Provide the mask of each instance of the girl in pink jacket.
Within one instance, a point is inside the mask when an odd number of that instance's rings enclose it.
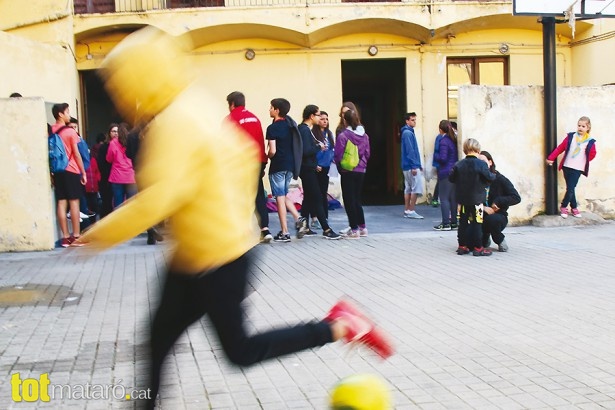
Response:
[[[109,144],[109,148],[107,152],[106,159],[111,165],[111,169],[109,177],[109,181],[111,185],[113,196],[113,202],[114,210],[126,200],[135,195],[137,191],[133,165],[131,159],[126,156],[126,147],[128,130],[124,123],[118,126],[117,134],[111,133],[112,138]]]

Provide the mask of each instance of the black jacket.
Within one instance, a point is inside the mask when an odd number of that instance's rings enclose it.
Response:
[[[496,179],[490,184],[487,205],[490,206],[496,205],[500,209],[496,212],[507,216],[507,211],[509,207],[520,203],[521,199],[518,192],[510,181],[500,173],[496,171]]]
[[[455,183],[455,187],[456,199],[459,204],[466,205],[474,205],[484,203],[486,198],[486,187],[496,178],[495,174],[491,173],[486,163],[475,156],[468,155],[465,159],[458,161],[454,166],[449,176],[449,181]]]
[[[302,145],[303,149],[302,156],[302,162],[301,166],[311,169],[316,169],[317,165],[317,153],[321,151],[320,147],[317,143],[308,125],[302,122],[298,127],[302,140]]]

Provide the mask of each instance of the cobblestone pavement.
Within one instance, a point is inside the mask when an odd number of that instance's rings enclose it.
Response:
[[[368,209],[369,237],[358,240],[325,241],[318,237],[260,246],[254,272],[254,290],[246,301],[251,332],[321,317],[340,296],[348,295],[360,302],[393,337],[398,354],[384,362],[368,350],[349,351],[338,343],[273,360],[244,369],[229,365],[206,319],[194,324],[177,343],[167,363],[161,405],[165,409],[326,409],[329,390],[341,377],[364,372],[379,374],[389,382],[396,409],[615,409],[615,278],[614,225],[545,227],[509,227],[506,232],[510,251],[488,257],[456,256],[455,232],[434,232],[430,227],[438,222],[438,210],[422,206],[419,212],[427,215],[423,221],[402,219],[400,206]],[[108,252],[87,259],[78,251],[0,254],[0,409],[54,408],[59,409],[133,409],[135,400],[113,399],[13,403],[11,381],[18,372],[23,387],[37,387],[46,372],[52,385],[95,385],[115,384],[138,388],[146,369],[147,330],[169,254],[164,246],[146,246],[143,236]],[[334,228],[342,228],[345,218],[342,210],[331,213]]]

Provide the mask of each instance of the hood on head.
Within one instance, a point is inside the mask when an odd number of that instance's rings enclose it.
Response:
[[[106,88],[120,113],[127,120],[133,123],[138,123],[142,119],[147,120],[155,116],[173,101],[192,81],[194,77],[189,68],[186,51],[188,44],[158,29],[151,27],[147,27],[129,35],[116,46],[104,60],[99,71],[105,83]]]

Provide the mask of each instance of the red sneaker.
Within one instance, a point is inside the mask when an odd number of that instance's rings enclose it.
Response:
[[[456,252],[458,255],[462,255],[469,254],[470,252],[469,248],[466,246],[459,246],[456,251]]]
[[[347,343],[359,343],[365,345],[373,350],[385,359],[391,356],[394,352],[391,342],[386,334],[375,327],[375,324],[368,318],[353,304],[346,300],[340,300],[331,308],[324,321],[333,322],[337,320],[342,320],[347,326],[347,332],[343,339]]]
[[[66,248],[70,246],[72,242],[72,237],[68,237],[70,238],[62,238],[60,243],[61,247],[62,247]]]

